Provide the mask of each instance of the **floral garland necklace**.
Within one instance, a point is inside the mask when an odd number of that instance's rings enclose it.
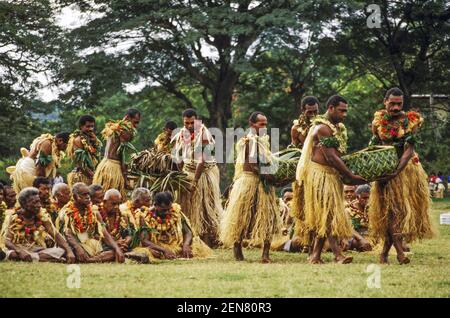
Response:
[[[118,212],[114,217],[114,219],[111,223],[111,219],[109,218],[107,213],[103,205],[103,203],[100,208],[100,213],[104,222],[105,223],[109,233],[114,237],[120,232],[120,215]]]
[[[136,135],[137,131],[133,126],[132,122],[128,120],[124,119],[121,120],[111,121],[106,124],[105,127],[101,133],[104,139],[106,140],[113,135],[116,135],[118,138],[123,131],[129,132],[134,136]]]
[[[31,218],[26,220],[22,213],[17,212],[21,209],[16,207],[15,212],[17,215],[17,217],[15,221],[16,228],[19,232],[23,232],[24,234],[23,235],[25,239],[29,242],[35,241],[35,238],[39,235],[38,232],[42,231],[43,222],[41,220],[39,215],[35,215]]]
[[[297,120],[294,120],[293,123],[294,125],[298,125],[297,131],[302,135],[305,136],[308,134],[309,130],[312,125],[312,123],[305,114],[302,113]]]
[[[336,125],[331,122],[326,114],[317,116],[313,119],[313,125],[323,124],[329,127],[332,131],[333,137],[324,137],[320,139],[320,143],[328,147],[333,147],[337,149],[341,154],[347,153],[347,142],[348,138],[347,133],[347,129],[343,123],[339,123]]]
[[[410,133],[409,129],[410,123],[416,123],[420,118],[419,114],[415,112],[407,112],[405,118],[395,119],[385,110],[380,111],[380,116],[376,123],[379,127],[380,138],[383,140],[397,140],[401,138],[406,134]]]
[[[92,155],[97,157],[102,146],[102,142],[96,137],[95,133],[85,133],[79,130],[78,130],[74,132],[74,137],[80,136],[81,142],[83,146],[83,148],[89,152]]]
[[[80,212],[73,202],[71,202],[68,207],[73,213],[73,218],[75,225],[75,226],[79,233],[83,233],[89,229],[94,224],[92,206],[90,205],[88,206],[84,215],[85,216],[80,216]]]
[[[167,231],[171,229],[177,222],[178,218],[176,217],[174,208],[172,207],[170,210],[170,212],[165,214],[161,216],[156,213],[154,209],[150,209],[148,214],[149,218],[149,222],[151,227],[159,231]]]
[[[133,218],[135,218],[137,214],[137,211],[144,212],[145,212],[145,208],[144,206],[140,208],[136,208],[134,207],[132,202],[131,201],[127,201],[127,203],[126,203],[128,208],[131,213],[131,216],[132,214]]]

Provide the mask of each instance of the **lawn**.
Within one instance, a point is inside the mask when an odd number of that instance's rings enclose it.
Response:
[[[338,265],[331,262],[333,256],[329,253],[325,254],[324,259],[329,264],[323,265],[307,265],[305,254],[272,253],[273,264],[259,264],[260,250],[245,251],[246,261],[241,263],[233,262],[231,250],[216,250],[214,259],[165,261],[150,265],[126,264],[102,264],[80,265],[80,288],[69,288],[67,282],[69,275],[67,266],[63,264],[35,264],[4,262],[0,263],[0,297],[450,297],[450,225],[439,225],[439,213],[450,212],[450,200],[434,201],[432,214],[437,234],[434,239],[413,244],[410,256],[412,264],[399,266],[393,254],[391,258],[391,264],[368,269],[369,265],[377,262],[377,255],[373,253],[352,253],[355,263],[348,265]],[[380,272],[379,286],[372,278]]]

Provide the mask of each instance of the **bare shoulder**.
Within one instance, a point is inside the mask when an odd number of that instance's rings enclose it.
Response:
[[[82,148],[81,136],[76,136],[78,137],[74,138],[73,143],[77,148]]]
[[[316,126],[313,131],[313,136],[327,137],[332,136],[333,133],[330,127],[324,124],[320,124]]]
[[[46,140],[42,142],[39,148],[39,152],[40,151],[46,154],[50,154],[51,153],[52,143],[50,140]]]

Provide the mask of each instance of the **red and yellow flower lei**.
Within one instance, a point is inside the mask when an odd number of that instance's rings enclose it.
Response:
[[[80,216],[80,213],[73,202],[70,202],[67,208],[73,212],[72,215],[74,221],[75,227],[79,233],[83,233],[93,226],[94,222],[94,217],[92,207],[90,204],[87,208],[87,210],[84,216]]]
[[[158,231],[167,231],[169,230],[177,223],[178,219],[175,209],[174,210],[173,205],[169,213],[165,214],[164,218],[162,218],[155,212],[154,208],[148,210],[148,215],[147,213],[146,221],[150,228],[155,229]]]
[[[120,221],[121,219],[120,212],[116,214],[114,219],[113,224],[111,224],[110,219],[102,203],[100,207],[99,206],[100,213],[108,231],[113,237],[117,238],[117,235],[120,234]]]
[[[421,123],[422,125],[423,120],[419,113],[413,111],[407,112],[405,117],[401,119],[393,120],[387,111],[388,110],[383,109],[375,113],[373,124],[376,128],[380,139],[385,141],[396,140],[401,138],[405,135],[412,132],[413,128],[418,125],[420,127]]]
[[[13,230],[14,234],[14,243],[23,243],[23,241],[30,243],[36,242],[38,238],[45,230],[43,226],[43,222],[41,218],[41,214],[39,213],[35,215],[32,219],[32,223],[27,225],[27,222],[21,213],[17,213],[21,208],[15,208],[13,213],[16,217],[11,225],[11,229]]]

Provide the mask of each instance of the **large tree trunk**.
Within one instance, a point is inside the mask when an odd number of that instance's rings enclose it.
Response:
[[[227,174],[227,165],[225,162],[227,155],[225,147],[226,146],[225,137],[225,131],[228,126],[228,122],[232,117],[232,112],[231,105],[233,92],[239,78],[239,74],[234,71],[229,71],[225,74],[223,74],[217,83],[213,92],[212,93],[212,99],[207,105],[210,118],[209,119],[209,127],[219,128],[223,133],[223,138],[222,142],[223,150],[223,163],[219,164],[221,179],[221,187],[223,191],[225,185],[231,184],[231,180]]]

